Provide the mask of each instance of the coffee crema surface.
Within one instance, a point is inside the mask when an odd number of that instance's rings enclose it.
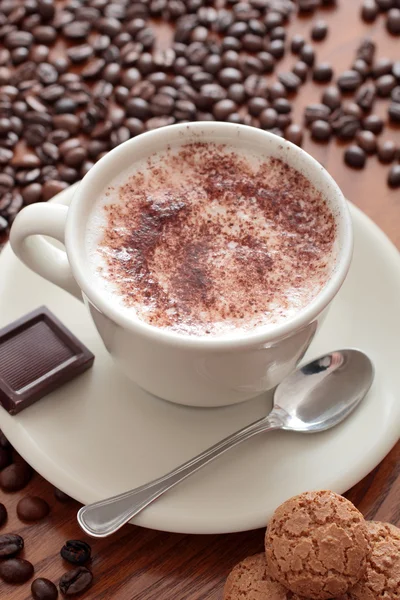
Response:
[[[129,314],[151,325],[184,334],[218,336],[278,323],[293,317],[315,298],[329,278],[334,267],[335,219],[319,191],[299,172],[278,158],[264,157],[224,144],[195,142],[157,153],[135,163],[111,182],[94,206],[87,226],[86,251],[95,277],[103,292]]]

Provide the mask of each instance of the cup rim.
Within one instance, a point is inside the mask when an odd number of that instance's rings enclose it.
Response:
[[[176,347],[228,351],[277,341],[306,326],[318,317],[333,299],[342,285],[350,267],[353,247],[353,234],[351,218],[347,202],[337,183],[320,163],[301,148],[271,133],[244,125],[221,122],[200,122],[175,124],[144,133],[121,144],[102,157],[83,178],[73,196],[69,210],[66,227],[65,244],[73,275],[87,300],[119,326],[147,339],[151,339],[159,343]],[[138,318],[131,318],[121,311],[90,281],[86,275],[78,242],[74,243],[77,233],[77,227],[85,199],[91,196],[91,187],[97,175],[106,164],[112,162],[118,165],[119,158],[128,150],[138,146],[144,137],[157,146],[157,141],[168,138],[172,130],[179,133],[179,130],[210,130],[221,127],[232,133],[244,132],[264,136],[269,139],[271,144],[284,144],[296,155],[301,157],[312,170],[322,172],[326,182],[326,187],[333,190],[331,195],[336,198],[335,203],[339,210],[339,216],[334,217],[342,224],[335,269],[321,290],[309,304],[291,318],[277,324],[256,327],[252,330],[220,336],[199,336],[184,334],[150,325]]]

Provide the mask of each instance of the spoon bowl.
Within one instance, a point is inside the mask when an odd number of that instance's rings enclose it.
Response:
[[[276,389],[274,396],[274,407],[273,412],[278,412],[282,421],[281,429],[310,433],[320,432],[331,428],[343,421],[357,406],[365,396],[371,386],[374,376],[374,368],[370,359],[361,351],[350,349],[333,352],[322,356],[299,368],[286,378],[282,382]]]

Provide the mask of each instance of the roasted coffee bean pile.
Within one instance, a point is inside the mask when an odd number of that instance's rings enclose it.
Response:
[[[337,77],[335,84],[327,86],[322,93],[321,102],[309,105],[305,111],[305,124],[309,128],[313,139],[320,142],[328,142],[333,135],[342,140],[349,141],[356,140],[345,150],[344,159],[347,165],[358,170],[365,167],[368,155],[376,153],[381,163],[389,163],[400,159],[400,149],[391,141],[380,142],[377,137],[383,131],[384,123],[380,117],[371,113],[377,98],[388,98],[388,121],[395,125],[400,124],[400,61],[392,61],[386,58],[376,59],[376,46],[370,39],[364,39],[359,46],[352,67]],[[400,164],[395,164],[390,169],[387,180],[389,187],[400,187]]]
[[[318,62],[315,49],[329,34],[328,27],[317,11],[321,5],[336,4],[336,0],[117,0],[0,0],[0,245],[19,210],[25,205],[49,199],[82,177],[100,157],[119,144],[145,131],[173,123],[197,120],[223,120],[260,127],[298,144],[302,142],[302,128],[292,122],[292,105],[286,98],[294,96],[309,76],[319,83],[330,83],[334,77],[332,65]],[[342,93],[360,93],[357,106],[367,113],[374,94],[393,97],[388,112],[391,122],[399,122],[399,63],[377,77],[373,89],[363,84],[372,64],[360,56],[352,68],[338,77],[337,84]],[[315,140],[327,141],[333,133],[348,139],[356,134],[354,104],[331,109],[330,117],[305,117]],[[287,26],[297,13],[317,16],[310,26],[309,42],[298,34],[288,39]],[[368,3],[386,11],[389,32],[395,36],[399,0],[389,0],[384,5],[377,1]],[[157,28],[166,22],[172,26],[173,40],[167,49],[157,46]],[[291,71],[279,72],[279,61],[289,49],[297,58]],[[388,179],[396,185],[397,175]]]
[[[92,572],[85,565],[91,561],[91,546],[83,540],[68,540],[61,549],[60,554],[61,558],[75,567],[65,572],[61,577],[58,583],[58,587],[63,597],[73,597],[82,594],[91,587],[93,580]],[[21,585],[32,579],[35,569],[31,562],[19,556],[24,549],[29,553],[29,548],[25,547],[24,540],[22,536],[12,533],[0,533],[0,579],[7,583]],[[0,430],[0,488],[7,492],[21,490],[30,482],[33,472],[30,466],[17,454]],[[50,505],[43,498],[27,495],[18,502],[16,513],[19,519],[24,523],[32,523],[40,521],[48,516],[51,510]],[[51,581],[44,578],[35,578],[31,584],[31,593],[33,600],[56,600],[58,596],[57,586]],[[4,504],[0,503],[0,528],[4,528],[8,519],[8,512]],[[57,500],[64,503],[71,500],[68,496],[55,488],[54,495]],[[20,470],[14,470],[12,479],[13,485],[9,485],[11,478],[3,475],[12,467],[20,466]],[[29,471],[29,477],[25,474]]]

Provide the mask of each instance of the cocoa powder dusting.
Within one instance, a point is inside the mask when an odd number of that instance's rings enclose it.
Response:
[[[257,326],[278,322],[295,314],[313,299],[325,283],[332,269],[332,251],[336,233],[335,220],[320,194],[304,176],[278,159],[251,160],[228,146],[206,143],[194,143],[172,150],[150,157],[144,166],[129,176],[124,184],[107,191],[109,203],[105,205],[106,221],[97,251],[101,253],[105,267],[99,275],[107,280],[126,305],[132,307],[139,318],[155,326],[195,335],[226,333],[235,329],[250,330]]]

